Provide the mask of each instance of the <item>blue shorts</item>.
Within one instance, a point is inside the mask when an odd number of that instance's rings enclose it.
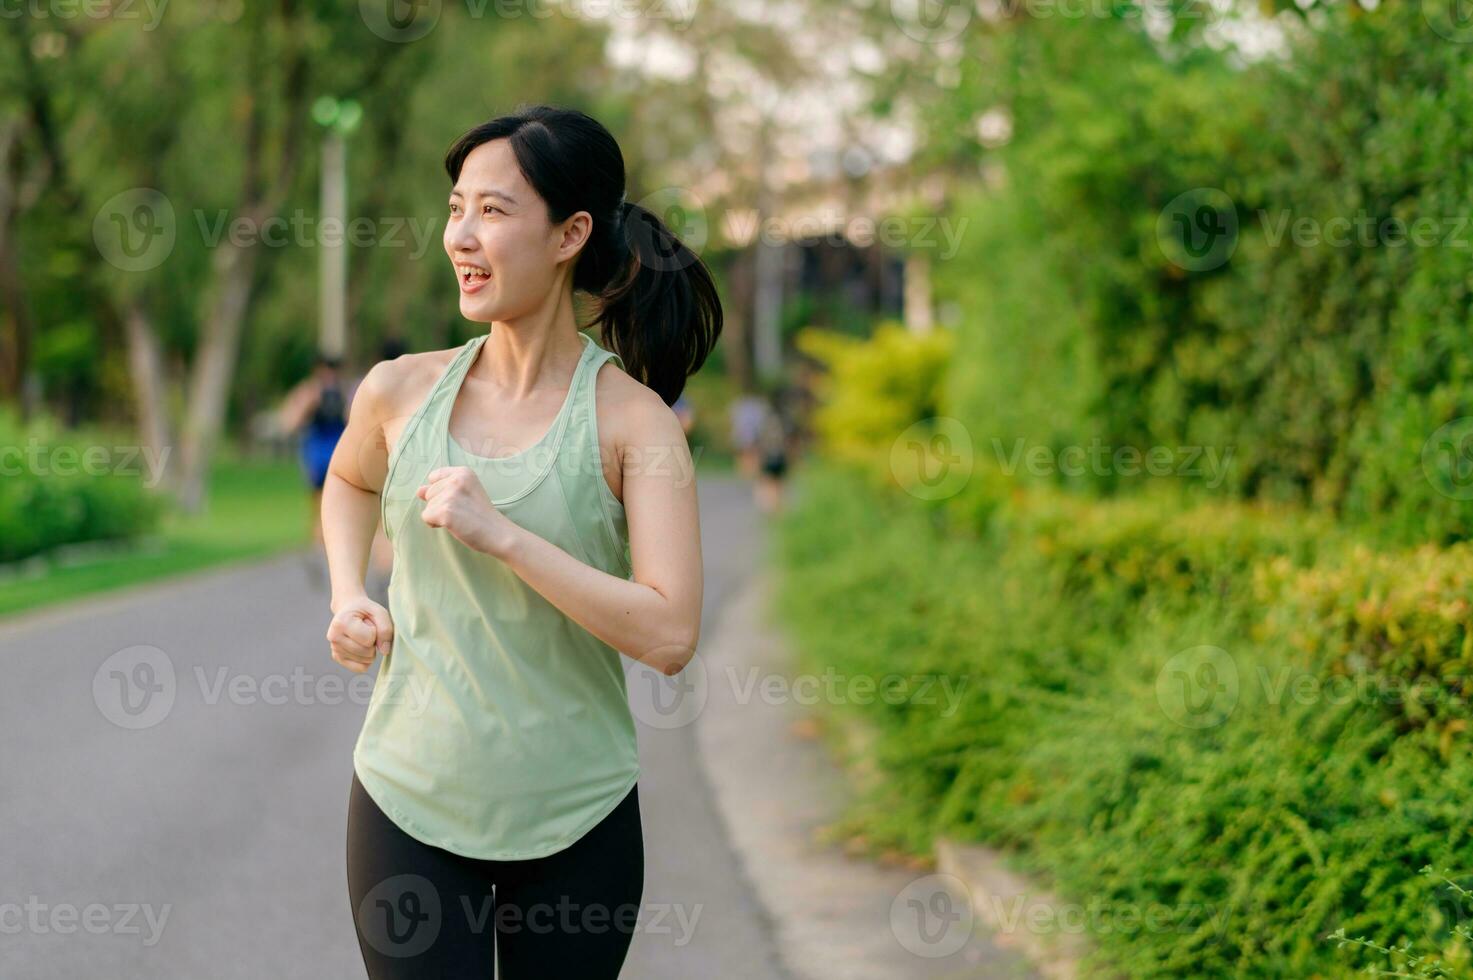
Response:
[[[301,460],[305,475],[313,488],[319,489],[323,487],[331,458],[341,432],[330,434],[326,433],[309,435],[302,443]]]

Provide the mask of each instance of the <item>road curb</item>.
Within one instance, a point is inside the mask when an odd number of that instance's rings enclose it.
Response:
[[[763,681],[791,678],[795,668],[791,648],[770,615],[772,582],[758,573],[735,590],[711,636],[702,640],[698,654],[706,698],[695,724],[696,744],[720,820],[774,929],[778,952],[792,980],[895,980],[994,980],[1032,974],[1020,955],[1001,946],[983,929],[971,929],[961,943],[941,953],[914,941],[908,889],[931,882],[929,870],[893,866],[847,854],[840,845],[823,843],[824,831],[855,791],[850,775],[814,733],[812,706],[789,698],[762,697]]]
[[[975,916],[992,930],[997,946],[1014,950],[1027,959],[1041,975],[1049,980],[1074,980],[1079,974],[1079,964],[1091,946],[1082,934],[1053,932],[1030,927],[1029,922],[1056,921],[1061,904],[1055,896],[1030,879],[1006,867],[1000,852],[986,847],[939,837],[935,843],[938,872],[955,877],[963,883]]]
[[[1017,952],[1046,980],[1074,980],[1079,976],[1081,959],[1090,951],[1090,943],[1083,934],[1049,931],[1028,925],[1036,921],[1058,921],[1061,901],[1038,882],[1006,866],[1002,852],[979,844],[939,836],[934,843],[937,873],[954,877],[962,884],[975,917],[993,933],[993,942],[999,947]],[[870,762],[870,747],[877,736],[876,730],[861,718],[847,713],[835,713],[830,720],[838,732],[846,775],[858,789],[873,788],[883,777]]]

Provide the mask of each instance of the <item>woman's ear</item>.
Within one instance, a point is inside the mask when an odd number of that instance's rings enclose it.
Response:
[[[568,217],[562,224],[562,231],[559,243],[559,260],[567,260],[578,254],[590,238],[593,226],[591,214],[586,211],[578,211]]]

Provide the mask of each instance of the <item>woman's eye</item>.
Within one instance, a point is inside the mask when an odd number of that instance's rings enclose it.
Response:
[[[501,210],[493,205],[486,205],[482,213],[492,211],[501,212]]]
[[[457,206],[453,201],[449,206],[450,211],[452,214],[456,212]]]

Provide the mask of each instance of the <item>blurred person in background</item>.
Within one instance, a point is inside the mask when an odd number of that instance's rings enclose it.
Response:
[[[762,404],[762,415],[759,421],[753,447],[758,461],[758,471],[754,486],[755,499],[762,512],[772,514],[782,510],[784,479],[788,471],[792,446],[792,430],[783,389],[778,388]]]
[[[719,339],[723,312],[709,269],[653,212],[626,200],[625,165],[617,142],[603,125],[578,110],[533,105],[475,127],[454,142],[444,160],[452,184],[443,239],[463,317],[483,330],[462,346],[381,361],[365,377],[324,486],[323,524],[333,588],[327,637],[334,661],[359,674],[383,658],[353,756],[346,835],[348,897],[369,978],[473,977],[617,979],[632,937],[645,883],[638,753],[623,656],[670,676],[690,663],[699,634],[703,584],[700,529],[689,447],[672,406]],[[405,881],[423,881],[447,911],[485,907],[493,929],[479,928],[473,917],[446,914],[416,950],[384,949],[382,906]],[[394,552],[387,609],[365,591],[371,541],[381,517]],[[569,904],[597,912],[605,928],[580,928],[565,917],[531,930],[515,926],[537,910]],[[575,291],[593,297],[602,345],[575,319]],[[641,465],[651,452],[684,465]]]
[[[300,434],[300,460],[310,499],[310,533],[312,541],[319,551],[322,545],[321,505],[322,493],[330,461],[339,440],[346,427],[349,407],[357,383],[350,384],[342,374],[340,358],[320,352],[312,373],[288,393],[279,411],[279,424],[283,432]]]
[[[731,439],[739,473],[748,479],[755,479],[758,475],[758,458],[757,441],[763,420],[767,411],[765,398],[759,393],[747,392],[734,399],[730,407]]]

